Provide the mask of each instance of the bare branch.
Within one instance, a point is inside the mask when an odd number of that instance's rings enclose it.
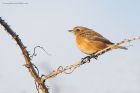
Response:
[[[58,69],[57,70],[52,72],[52,73],[49,74],[44,76],[43,78],[42,76],[42,80],[46,80],[53,77],[57,76],[59,74],[64,73],[69,70],[72,70],[72,72],[77,68],[86,63],[89,63],[90,61],[90,59],[94,58],[96,56],[97,57],[105,53],[114,49],[118,49],[119,48],[115,46],[120,46],[120,45],[129,43],[135,40],[140,40],[140,36],[136,37],[135,37],[131,39],[126,39],[120,42],[106,48],[98,52],[93,56],[92,55],[90,56],[86,56],[84,60],[83,59],[80,61],[74,64],[67,66],[64,68],[62,67],[60,65],[61,69]]]
[[[24,46],[24,45],[19,37],[9,26],[4,20],[2,20],[1,16],[0,19],[0,24],[4,27],[5,31],[7,31],[13,38],[17,43],[19,46],[25,59],[26,64],[25,65],[29,71],[32,77],[34,78],[35,82],[39,83],[37,84],[42,91],[42,93],[49,93],[48,90],[49,89],[45,86],[45,82],[43,81],[41,81],[41,77],[39,77],[39,76],[34,68],[34,67],[31,62],[31,59],[27,50],[26,51],[26,46]]]

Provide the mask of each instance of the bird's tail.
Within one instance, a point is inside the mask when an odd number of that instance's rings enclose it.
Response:
[[[128,50],[128,48],[121,46],[117,46],[121,49]]]
[[[126,50],[127,50],[129,49],[123,46],[119,46],[117,45],[112,47],[114,48],[112,49],[117,49],[118,48]],[[110,45],[109,44],[109,46],[110,46]]]

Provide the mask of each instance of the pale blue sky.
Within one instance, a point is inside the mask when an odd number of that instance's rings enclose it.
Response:
[[[74,63],[79,60],[86,55],[79,51],[75,44],[74,38],[72,34],[67,31],[75,26],[85,26],[93,29],[105,36],[107,38],[114,42],[118,42],[124,39],[134,37],[140,35],[140,0],[68,0],[15,0],[0,0],[0,15],[20,37],[25,45],[27,46],[31,54],[35,45],[39,45],[44,47],[48,52],[52,54],[51,57],[47,55],[39,49],[37,50],[38,56],[33,58],[33,63],[39,67],[41,73],[48,73],[55,69],[60,65],[65,66]],[[93,59],[92,62],[81,67],[76,70],[70,75],[62,74],[52,79],[48,80],[47,84],[50,88],[50,93],[140,93],[140,57],[139,55],[140,45],[139,41],[137,41],[130,44],[134,45],[126,51],[122,50],[115,50],[107,53],[99,57],[97,61]],[[11,38],[3,29],[0,25],[0,55],[1,59],[0,66],[0,93],[37,93],[33,80],[25,67],[21,66],[25,63],[22,55],[20,50],[16,44]],[[2,4],[9,2],[18,2],[29,3],[27,4]]]

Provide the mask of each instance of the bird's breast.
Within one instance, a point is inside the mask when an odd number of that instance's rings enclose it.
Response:
[[[98,41],[93,41],[83,37],[77,36],[76,37],[76,42],[79,49],[83,52],[87,54],[91,54],[96,52],[100,50],[105,48],[107,46],[103,43]]]

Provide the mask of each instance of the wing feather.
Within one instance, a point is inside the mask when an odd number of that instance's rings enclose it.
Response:
[[[87,39],[92,42],[93,41],[98,41],[108,44],[115,44],[113,43],[104,37],[100,34],[92,30],[93,31],[89,30],[88,30],[86,31],[85,32],[80,34],[81,36],[86,38]]]

